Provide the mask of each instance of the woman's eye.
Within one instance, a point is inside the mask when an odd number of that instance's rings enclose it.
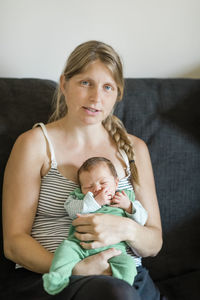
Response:
[[[89,82],[85,80],[84,80],[80,82],[82,83],[81,84],[84,86],[89,86]]]
[[[105,85],[106,92],[107,91],[111,91],[112,89],[113,88],[109,85]]]

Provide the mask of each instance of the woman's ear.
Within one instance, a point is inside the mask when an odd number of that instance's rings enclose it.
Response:
[[[65,92],[66,87],[66,83],[65,76],[62,74],[60,77],[60,88],[63,94],[64,90]]]

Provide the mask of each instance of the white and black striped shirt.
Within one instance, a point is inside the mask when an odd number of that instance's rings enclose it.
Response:
[[[63,240],[67,238],[70,226],[72,221],[69,217],[64,207],[64,204],[70,193],[79,186],[75,182],[71,181],[66,178],[58,171],[55,157],[54,150],[48,136],[47,131],[43,123],[39,123],[34,126],[40,125],[46,138],[49,145],[50,150],[51,154],[51,167],[47,174],[41,179],[41,184],[39,197],[37,210],[31,233],[32,237],[36,239],[43,246],[48,250],[54,253],[56,249]],[[132,185],[130,181],[130,168],[128,163],[128,159],[124,151],[122,155],[125,160],[127,167],[127,176],[119,181],[118,189],[128,189],[132,190],[133,189]],[[141,258],[135,255],[129,247],[127,247],[127,253],[131,254],[135,261],[136,266],[141,265]]]

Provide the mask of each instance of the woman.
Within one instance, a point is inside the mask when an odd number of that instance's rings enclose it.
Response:
[[[60,78],[55,109],[50,123],[45,126],[41,123],[33,129],[19,136],[14,146],[6,167],[3,194],[4,250],[6,257],[17,263],[17,268],[9,286],[13,288],[11,299],[48,299],[53,298],[44,292],[42,285],[42,274],[48,272],[53,258],[53,253],[61,241],[67,237],[70,221],[65,212],[64,203],[70,193],[77,185],[76,173],[81,164],[91,156],[103,156],[111,160],[115,167],[120,179],[119,188],[132,188],[133,183],[136,197],[148,212],[148,218],[146,226],[142,226],[130,219],[112,215],[90,214],[78,217],[73,223],[76,228],[76,237],[81,241],[85,249],[96,248],[118,243],[125,240],[134,251],[129,250],[132,254],[137,266],[138,274],[132,287],[124,281],[112,278],[108,259],[121,253],[115,249],[110,249],[81,261],[74,267],[70,285],[54,298],[59,299],[101,299],[105,297],[112,299],[143,299],[154,300],[160,299],[159,292],[154,286],[146,270],[141,264],[141,257],[154,256],[158,253],[162,245],[162,234],[160,218],[151,163],[147,147],[142,140],[132,135],[128,135],[120,121],[112,115],[113,108],[116,102],[122,99],[124,85],[122,67],[119,56],[109,45],[96,41],[89,41],[78,46],[69,57],[65,68]],[[12,292],[8,291],[6,295],[7,299]]]

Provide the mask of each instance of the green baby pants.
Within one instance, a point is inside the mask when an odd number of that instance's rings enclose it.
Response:
[[[64,240],[57,249],[54,255],[54,258],[49,273],[43,275],[43,282],[44,288],[46,292],[52,295],[56,294],[62,291],[69,283],[73,268],[78,262],[87,257],[98,253],[104,250],[111,248],[115,248],[120,250],[123,252],[118,256],[112,257],[109,261],[111,268],[113,277],[127,281],[131,285],[133,285],[134,279],[137,272],[136,269],[135,263],[132,257],[126,253],[126,243],[122,242],[118,244],[107,247],[100,248],[87,250],[83,249],[78,243],[74,241]]]

